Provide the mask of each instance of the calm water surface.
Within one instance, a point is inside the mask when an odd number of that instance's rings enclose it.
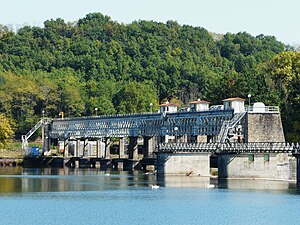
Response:
[[[294,183],[273,181],[253,180],[235,180],[219,182],[208,178],[192,177],[176,177],[158,178],[152,174],[145,174],[141,172],[111,172],[107,174],[96,169],[51,169],[5,168],[0,168],[0,224],[87,224],[163,224],[300,224],[300,195]],[[151,184],[159,184],[160,188],[152,191]],[[208,183],[215,184],[216,188],[206,189]]]

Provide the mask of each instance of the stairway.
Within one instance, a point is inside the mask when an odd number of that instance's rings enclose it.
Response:
[[[235,114],[233,118],[229,121],[224,121],[222,125],[221,129],[218,136],[217,137],[217,142],[222,143],[224,143],[228,135],[228,131],[236,126],[246,114],[246,112],[242,112],[244,113],[239,113]]]

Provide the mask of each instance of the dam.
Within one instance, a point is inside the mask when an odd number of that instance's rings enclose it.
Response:
[[[286,143],[283,131],[279,108],[275,106],[266,106],[260,102],[247,107],[244,106],[245,99],[239,98],[229,98],[222,100],[223,104],[210,106],[208,102],[200,99],[189,103],[189,108],[183,111],[177,111],[177,105],[168,102],[161,104],[159,112],[138,114],[98,116],[74,118],[43,119],[30,131],[22,137],[24,153],[26,155],[29,137],[38,129],[42,127],[43,145],[41,154],[45,164],[50,165],[53,160],[49,155],[57,155],[63,164],[74,167],[87,166],[105,169],[110,168],[127,170],[134,169],[142,169],[146,170],[151,166],[157,169],[157,173],[166,175],[171,174],[177,174],[203,176],[210,176],[212,158],[216,161],[219,178],[254,178],[286,180],[300,180],[299,169],[299,143]]]

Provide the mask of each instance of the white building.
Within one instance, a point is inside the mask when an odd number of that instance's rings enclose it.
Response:
[[[190,107],[190,111],[193,112],[203,111],[207,111],[209,110],[209,106],[210,102],[203,100],[197,99],[199,100],[195,101],[189,102]]]
[[[172,103],[169,103],[168,101],[165,103],[160,105],[160,113],[176,113],[177,111],[177,105]]]
[[[233,109],[234,111],[234,113],[241,113],[245,111],[245,109],[244,105],[245,99],[244,99],[237,97],[235,98],[229,98],[222,100],[223,102],[224,110]]]

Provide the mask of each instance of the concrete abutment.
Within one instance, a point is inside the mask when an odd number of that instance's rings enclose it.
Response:
[[[210,176],[210,157],[211,153],[180,153],[176,154],[172,153],[160,153],[159,155],[158,153],[157,169],[157,173],[160,174],[166,174],[164,175],[173,174],[191,175],[204,176]]]
[[[218,178],[259,178],[263,179],[286,180],[295,180],[296,178],[295,174],[291,168],[294,168],[296,162],[295,158],[287,153],[279,153],[275,154],[222,154],[218,156]]]

